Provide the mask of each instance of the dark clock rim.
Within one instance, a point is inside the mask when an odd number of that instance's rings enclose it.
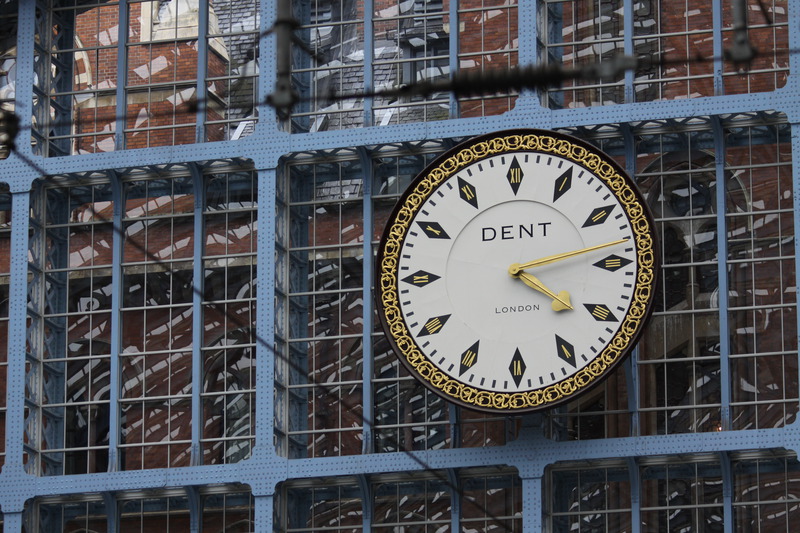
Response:
[[[500,415],[510,415],[541,412],[578,399],[607,379],[628,357],[639,341],[653,310],[660,271],[660,258],[656,228],[652,213],[635,181],[619,164],[597,147],[579,138],[560,132],[534,128],[518,128],[498,131],[473,137],[459,143],[438,156],[416,175],[399,197],[388,218],[379,242],[374,270],[374,290],[373,295],[382,329],[393,353],[414,379],[443,399],[469,410]],[[653,267],[650,297],[647,301],[641,319],[641,324],[631,337],[630,341],[617,358],[596,378],[587,385],[558,399],[544,402],[540,405],[506,409],[479,405],[465,401],[437,387],[418,372],[407,359],[391,332],[382,298],[384,291],[381,281],[382,265],[386,252],[386,246],[393,225],[409,196],[415,193],[416,186],[428,177],[430,173],[454,155],[474,145],[501,137],[508,137],[516,135],[531,135],[544,136],[572,143],[597,155],[628,183],[648,223],[652,240]],[[451,376],[452,379],[471,388],[493,394],[498,393],[473,386]],[[429,197],[454,174],[456,170],[430,191],[425,199]],[[540,151],[521,148],[514,152],[547,153]],[[559,154],[552,154],[569,160],[582,167],[581,163]],[[398,292],[400,277],[397,270],[396,278]],[[553,386],[566,382],[565,380],[557,381]],[[543,389],[530,389],[522,393]],[[491,153],[480,159],[495,155]]]

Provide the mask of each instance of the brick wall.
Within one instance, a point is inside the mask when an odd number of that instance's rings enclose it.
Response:
[[[133,3],[130,7],[130,42],[128,48],[128,72],[118,72],[117,52],[114,48],[75,54],[75,90],[96,89],[99,82],[107,81],[115,85],[125,80],[129,87],[126,120],[126,129],[125,142],[127,149],[195,143],[197,101],[197,78],[197,37],[180,37],[171,42],[143,43],[138,41],[153,31],[140,26],[149,19],[142,17],[141,9],[149,8],[149,4]],[[76,111],[76,134],[108,132],[97,136],[78,137],[74,151],[83,152],[98,152],[98,141],[112,139],[115,126],[116,111],[113,87],[91,107],[79,107]],[[106,32],[112,34],[117,31],[118,17],[116,10],[96,7],[76,15],[76,37],[86,50],[100,44],[98,36]],[[208,49],[207,77],[218,77],[227,75],[229,60],[221,55],[213,46]],[[224,129],[222,125],[209,125],[206,129],[206,141],[224,140]],[[215,106],[208,106],[206,120],[213,121],[225,118]],[[225,99],[224,84],[217,84],[224,88],[215,91],[220,98]],[[107,144],[102,149],[107,150],[112,148]]]

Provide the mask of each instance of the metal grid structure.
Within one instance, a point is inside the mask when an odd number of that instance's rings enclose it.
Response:
[[[800,113],[797,58],[800,3],[747,1],[749,37],[761,51],[751,63],[724,59],[742,37],[734,1],[543,0],[291,1],[296,24],[290,78],[300,100],[290,113],[266,105],[277,79],[276,3],[252,0],[7,0],[0,4],[0,106],[21,118],[15,149],[0,152],[0,420],[2,455],[0,510],[5,531],[631,531],[789,531],[800,516],[797,257],[799,141],[793,130]],[[453,407],[410,378],[391,353],[376,318],[372,292],[375,248],[395,200],[426,163],[465,137],[524,126],[569,132],[603,148],[633,175],[656,216],[663,262],[656,311],[635,353],[609,378],[580,398],[540,414],[497,418]],[[538,92],[512,89],[491,95],[457,97],[445,91],[410,97],[382,96],[377,89],[446,79],[454,73],[544,63],[574,66],[612,63],[620,52],[644,57],[636,68],[600,79],[574,79]]]

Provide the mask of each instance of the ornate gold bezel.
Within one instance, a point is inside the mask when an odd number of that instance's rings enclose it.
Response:
[[[436,161],[413,182],[389,220],[381,244],[378,263],[378,301],[385,329],[399,356],[424,383],[446,397],[463,405],[486,411],[519,412],[542,409],[569,399],[594,384],[607,374],[633,347],[648,317],[656,285],[657,257],[652,218],[632,180],[608,156],[581,141],[559,133],[534,130],[525,130],[517,132],[502,132],[468,141]],[[637,273],[632,301],[619,329],[602,352],[593,361],[573,375],[556,384],[522,393],[505,393],[485,391],[460,382],[438,369],[420,350],[402,317],[399,299],[399,254],[406,235],[420,207],[439,186],[462,168],[481,159],[513,151],[528,151],[560,156],[584,167],[606,183],[623,207],[634,234],[637,260]]]

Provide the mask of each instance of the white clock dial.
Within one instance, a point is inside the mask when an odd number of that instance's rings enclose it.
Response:
[[[379,261],[380,291],[384,324],[402,359],[428,386],[454,400],[475,408],[510,411],[542,408],[567,398],[603,376],[630,349],[648,311],[655,277],[652,224],[633,184],[604,157],[602,166],[593,166],[574,154],[595,154],[579,141],[547,132],[507,132],[491,138],[501,148],[490,152],[486,138],[468,142],[433,164],[413,185],[399,204],[382,243]],[[543,138],[551,148],[554,140],[575,147],[566,153],[540,149]],[[528,139],[528,149],[512,148],[523,138]],[[459,160],[469,162],[453,168]]]

